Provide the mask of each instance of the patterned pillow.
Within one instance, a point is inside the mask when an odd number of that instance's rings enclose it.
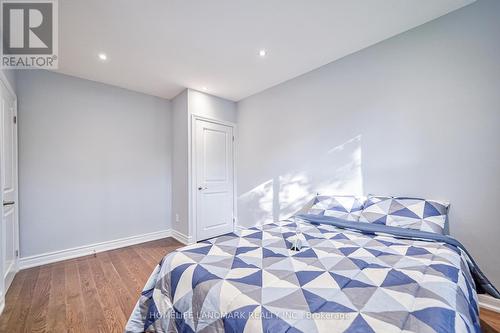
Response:
[[[317,196],[312,207],[309,209],[308,214],[321,215],[326,216],[330,216],[339,218],[350,221],[358,221],[361,212],[363,208],[363,200],[354,196]]]
[[[373,196],[369,195],[360,216],[359,222],[366,222],[419,230],[443,234],[449,205],[448,203],[441,202],[417,198],[395,197]]]

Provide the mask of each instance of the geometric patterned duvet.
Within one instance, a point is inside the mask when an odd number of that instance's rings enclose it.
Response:
[[[290,237],[295,236],[296,224],[292,221],[280,221],[245,230],[239,236],[230,234],[181,248],[165,257],[152,274],[127,325],[126,332],[375,332],[479,332],[477,297],[466,257],[458,248],[443,243],[418,240],[400,239],[387,235],[364,234],[358,231],[342,229],[329,225],[300,224],[304,244],[300,251],[290,251]]]

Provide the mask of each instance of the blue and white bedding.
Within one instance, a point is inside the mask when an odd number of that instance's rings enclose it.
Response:
[[[385,332],[480,332],[476,289],[489,292],[498,298],[498,292],[481,273],[459,243],[447,236],[374,224],[344,221],[331,217],[307,215],[301,220],[276,222],[242,231],[241,235],[230,234],[181,248],[165,257],[152,274],[127,324],[126,332]],[[297,235],[297,230],[304,246],[298,251],[290,250],[291,242]]]

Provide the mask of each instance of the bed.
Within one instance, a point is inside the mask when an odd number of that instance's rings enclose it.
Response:
[[[460,243],[448,236],[372,223],[361,223],[328,216],[302,215],[295,218],[243,230],[239,235],[229,234],[181,248],[167,255],[155,269],[145,287],[126,327],[126,332],[385,332],[480,332],[476,290],[498,296],[498,291],[489,283]],[[296,239],[301,239],[302,248],[293,250]]]

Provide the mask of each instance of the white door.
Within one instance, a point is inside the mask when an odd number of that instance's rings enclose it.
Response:
[[[233,169],[233,128],[230,126],[195,118],[193,147],[194,151],[194,182],[196,186],[195,211],[196,237],[198,241],[233,232],[233,208],[234,204]]]
[[[0,290],[4,296],[12,281],[17,270],[18,244],[18,213],[17,190],[17,128],[16,124],[17,114],[15,97],[6,88],[2,81],[0,81],[1,90],[0,93],[0,155],[0,174],[1,196],[3,204],[1,208],[2,225],[1,226],[1,254],[0,258],[2,262],[0,269],[3,273],[0,283]]]

